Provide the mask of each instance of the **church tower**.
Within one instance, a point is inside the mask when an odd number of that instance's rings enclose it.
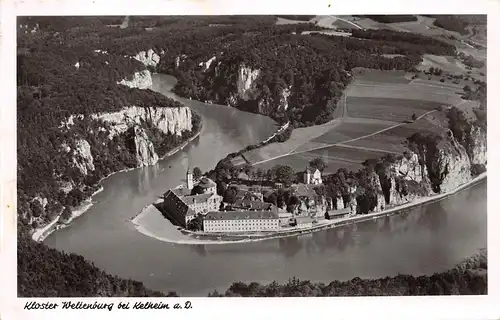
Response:
[[[191,169],[189,167],[186,174],[187,188],[191,190],[194,186],[193,179],[193,174]]]
[[[304,184],[310,184],[311,182],[311,171],[309,167],[310,166],[307,166],[305,172],[304,170],[304,175],[303,180],[304,178]]]

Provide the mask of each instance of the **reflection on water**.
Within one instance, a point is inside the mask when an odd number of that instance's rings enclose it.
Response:
[[[392,276],[401,273],[418,275],[443,271],[486,246],[486,183],[480,184],[442,201],[411,209],[406,213],[323,231],[305,236],[296,236],[243,244],[205,245],[181,245],[162,242],[139,233],[127,219],[152,202],[166,190],[182,183],[187,166],[198,166],[204,171],[212,169],[220,158],[269,136],[275,129],[274,122],[263,116],[245,113],[229,107],[211,105],[180,99],[185,101],[202,115],[204,124],[200,138],[179,152],[153,166],[114,175],[102,182],[105,190],[94,197],[96,204],[67,228],[54,233],[45,240],[45,244],[65,251],[81,254],[109,273],[141,281],[153,290],[176,291],[182,295],[204,295],[216,288],[224,288],[234,281],[284,282],[293,277],[328,283],[333,280],[346,280],[357,276],[363,278]],[[155,90],[165,93],[172,85],[172,78],[154,75]]]

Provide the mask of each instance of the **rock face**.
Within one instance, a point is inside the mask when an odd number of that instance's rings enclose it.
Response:
[[[156,164],[158,160],[158,156],[155,151],[153,144],[149,139],[146,133],[143,129],[138,126],[133,126],[134,138],[134,143],[136,155],[137,166],[141,167],[143,166],[152,165]]]
[[[160,56],[152,49],[147,50],[149,51],[141,51],[133,58],[141,62],[146,66],[149,66],[156,67],[157,65],[160,61]]]
[[[143,70],[139,72],[136,72],[133,76],[132,80],[123,79],[119,82],[116,83],[121,84],[132,88],[145,89],[152,86],[152,79],[151,74],[149,70]]]
[[[237,91],[238,95],[241,99],[246,100],[250,99],[249,93],[254,87],[254,83],[260,74],[260,70],[253,70],[250,68],[243,65],[239,68],[237,82]]]
[[[94,119],[98,119],[111,125],[110,138],[126,131],[131,127],[135,125],[139,125],[143,122],[148,122],[166,134],[175,134],[181,136],[183,131],[192,131],[192,115],[191,111],[188,107],[170,108],[147,108],[132,106],[118,112],[108,113],[103,113],[90,116]]]
[[[471,165],[470,160],[464,147],[459,144],[453,139],[452,139],[440,144],[438,147],[439,152],[437,158],[432,160],[432,167],[435,171],[434,174],[438,175],[442,180],[440,187],[440,191],[443,193],[451,191],[471,180]]]
[[[83,175],[87,175],[89,171],[94,171],[95,169],[94,164],[94,160],[91,151],[90,144],[85,140],[81,139],[76,141],[76,147],[73,151],[73,161],[74,165],[78,168]]]
[[[470,158],[471,164],[478,164],[487,165],[487,139],[486,132],[478,126],[472,126],[471,131],[471,143]]]
[[[214,62],[216,60],[216,56],[213,56],[212,58],[205,62],[202,62],[198,65],[201,66],[202,66],[204,70],[205,71],[209,69],[213,61]]]

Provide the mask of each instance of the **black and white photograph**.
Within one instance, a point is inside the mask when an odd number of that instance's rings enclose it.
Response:
[[[485,14],[368,14],[100,15],[16,15],[16,123],[17,177],[15,219],[17,226],[17,294],[19,298],[190,298],[265,297],[488,296],[487,185],[488,152],[487,143],[487,37],[489,17]]]

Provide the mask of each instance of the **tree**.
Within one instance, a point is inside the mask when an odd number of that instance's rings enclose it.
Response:
[[[309,162],[309,165],[314,168],[319,170],[319,171],[323,172],[324,168],[325,170],[326,164],[323,158],[324,157],[317,157]]]
[[[202,172],[200,168],[198,167],[194,167],[193,170],[193,178],[196,180],[200,179],[202,175]]]
[[[203,217],[201,214],[197,214],[194,218],[187,223],[187,229],[190,230],[195,231],[199,231],[203,230]]]
[[[200,186],[199,185],[195,185],[191,191],[191,195],[203,194],[204,193],[204,189]]]
[[[295,174],[293,168],[289,166],[279,166],[276,171],[276,180],[279,182],[286,184],[291,184],[294,178]]]
[[[412,118],[413,121],[416,121],[417,119],[417,117],[415,113],[413,113]]]
[[[471,92],[471,89],[469,85],[465,85],[463,89],[464,92],[467,93]]]
[[[236,197],[238,192],[238,190],[236,187],[232,186],[228,188],[227,188],[223,196],[223,201],[227,203],[233,203],[236,201]]]
[[[65,207],[61,215],[62,220],[65,221],[69,220],[72,215],[72,213],[69,207]]]

